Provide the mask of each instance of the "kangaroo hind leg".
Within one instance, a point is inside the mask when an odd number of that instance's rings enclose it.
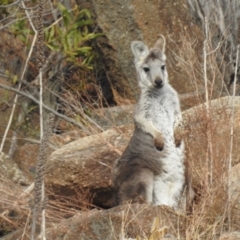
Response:
[[[153,190],[154,176],[153,172],[150,169],[146,168],[140,168],[139,166],[135,168],[130,167],[128,170],[131,175],[126,174],[125,176],[129,176],[120,184],[117,196],[118,200],[118,204],[121,204],[127,201],[131,201],[132,203],[139,202],[143,202],[152,203]]]

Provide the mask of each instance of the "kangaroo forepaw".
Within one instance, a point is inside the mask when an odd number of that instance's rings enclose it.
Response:
[[[181,145],[182,139],[183,138],[175,138],[175,146],[178,147]]]
[[[182,131],[180,129],[176,129],[174,132],[174,134],[175,146],[178,147],[181,145],[182,139]]]
[[[159,137],[155,139],[154,140],[154,146],[155,146],[157,150],[162,151],[164,146],[164,142],[162,136]]]

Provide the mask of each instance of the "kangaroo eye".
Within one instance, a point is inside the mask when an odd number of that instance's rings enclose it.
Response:
[[[161,67],[161,71],[162,69],[164,72],[165,68],[165,65],[162,65]]]
[[[148,67],[143,67],[143,69],[147,74],[150,70],[150,68]]]

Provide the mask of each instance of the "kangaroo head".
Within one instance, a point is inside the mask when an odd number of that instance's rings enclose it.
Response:
[[[131,44],[131,48],[133,53],[135,57],[135,61],[134,59],[136,69],[138,74],[140,87],[148,87],[161,88],[165,85],[164,84],[168,82],[168,76],[167,71],[165,65],[166,57],[164,53],[165,49],[165,39],[161,34],[161,38],[158,39],[154,46],[154,47],[149,50],[147,46],[142,42],[138,41],[133,41]]]

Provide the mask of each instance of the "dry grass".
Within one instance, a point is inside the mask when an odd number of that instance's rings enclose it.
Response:
[[[225,113],[225,109],[221,109],[218,115],[222,117],[222,120],[207,118],[206,112],[199,111],[197,117],[196,115],[197,122],[190,127],[186,141],[186,147],[187,159],[189,163],[193,178],[193,186],[196,192],[196,196],[192,213],[189,217],[190,222],[186,230],[186,239],[217,239],[221,233],[229,230],[229,227],[227,213],[229,208],[231,208],[231,217],[232,223],[231,230],[238,230],[239,222],[239,212],[234,211],[236,206],[229,205],[226,184],[227,186],[226,175],[228,169],[229,149],[230,131],[229,120],[229,114]],[[208,139],[207,132],[209,127],[210,129],[212,145],[207,144]],[[211,161],[211,167],[210,169],[209,161]],[[213,149],[208,149],[210,145]],[[234,164],[238,164],[236,160]]]
[[[189,223],[186,230],[184,239],[217,239],[223,232],[228,231],[239,230],[240,219],[239,214],[239,205],[230,204],[228,200],[227,177],[229,162],[230,149],[231,111],[231,104],[226,105],[222,104],[218,106],[209,104],[209,112],[206,105],[196,111],[190,118],[186,117],[186,137],[186,156],[193,178],[193,184],[196,194],[193,211],[189,216]],[[191,42],[187,35],[182,36],[182,47],[178,54],[174,56],[178,65],[185,73],[196,93],[199,104],[204,102],[206,95],[200,94],[202,89],[207,90],[210,100],[217,98],[221,96],[228,95],[227,85],[224,81],[225,72],[227,68],[224,62],[224,55],[227,51],[224,41],[220,42],[218,46],[214,48],[211,42],[212,35],[215,34],[213,30],[206,40],[207,44],[206,72],[208,84],[204,87],[204,77],[203,64],[204,62],[202,50],[203,46],[198,42]],[[234,125],[234,145],[232,154],[233,158],[232,167],[240,162],[239,141],[239,104],[238,104]],[[228,212],[230,212],[230,220]]]
[[[29,235],[29,227],[31,223],[30,217],[33,197],[33,194],[26,192],[26,188],[18,185],[17,184],[5,179],[1,179],[0,190],[0,231],[2,234],[14,231],[19,229],[23,230],[22,239],[28,239]],[[88,211],[94,207],[91,203],[92,195],[86,190],[81,191],[76,195],[69,197],[65,197],[60,195],[56,195],[51,189],[48,189],[47,194],[48,197],[46,203],[46,224],[47,228],[54,226],[60,223],[62,219],[68,218],[72,217],[81,211],[82,212]],[[42,221],[39,219],[38,224]]]

